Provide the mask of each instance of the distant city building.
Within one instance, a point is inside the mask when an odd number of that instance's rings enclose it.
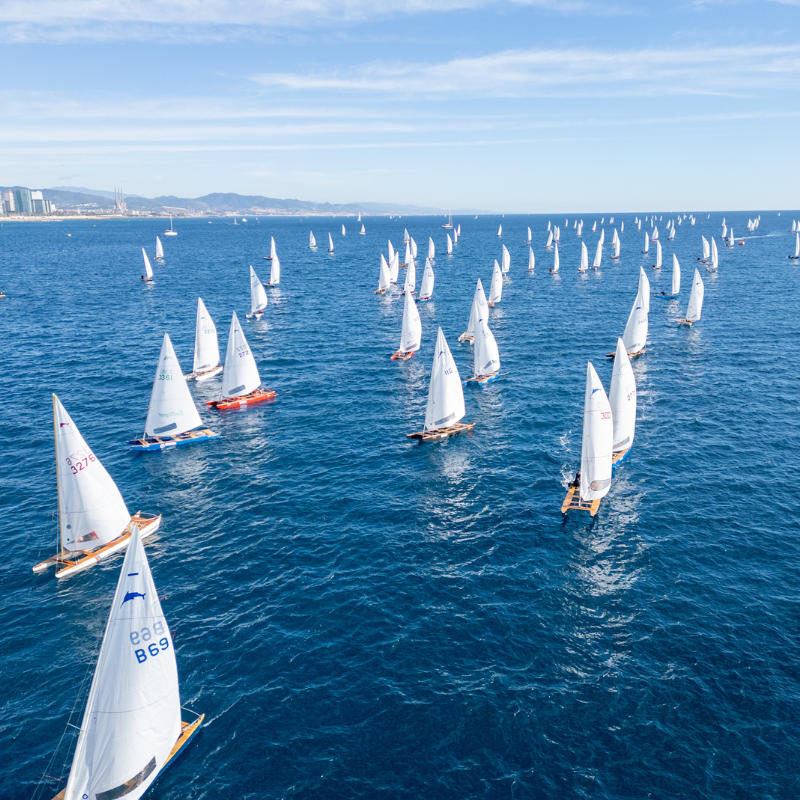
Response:
[[[14,199],[13,191],[7,190],[2,192],[2,202],[3,208],[6,214],[15,212],[16,208],[15,204]]]
[[[41,191],[31,191],[30,196],[31,194],[32,213],[36,215],[45,215],[50,213],[50,202],[44,199]]]
[[[25,214],[29,215],[33,213],[32,199],[30,190],[25,188],[13,189],[14,203],[16,207],[16,213]]]
[[[121,189],[115,189],[115,199],[114,212],[116,213],[123,214],[127,212],[127,208],[122,191]]]

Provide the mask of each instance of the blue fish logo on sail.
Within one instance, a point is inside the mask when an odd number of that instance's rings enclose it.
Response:
[[[128,591],[124,597],[122,605],[124,605],[127,601],[135,599],[137,597],[141,597],[143,600],[146,594],[132,591]]]

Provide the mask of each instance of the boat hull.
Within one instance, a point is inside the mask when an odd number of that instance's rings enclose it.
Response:
[[[410,351],[406,352],[399,350],[392,355],[390,360],[407,360],[413,357],[415,351]]]
[[[219,365],[210,369],[199,372],[193,372],[185,376],[186,380],[190,380],[194,379],[198,383],[206,381],[223,372],[223,365]]]
[[[250,394],[225,400],[208,401],[206,405],[214,407],[218,410],[224,410],[238,408],[246,406],[258,404],[274,398],[277,392],[270,390],[257,390]]]
[[[595,516],[599,508],[600,503],[600,499],[595,500],[588,503],[584,502],[580,499],[580,494],[575,487],[570,487],[564,500],[561,507],[561,513],[564,514],[571,510],[575,510],[588,512],[592,518]]]
[[[499,372],[488,375],[474,376],[463,383],[466,385],[470,383],[474,383],[482,387],[490,383],[495,381],[499,376]]]
[[[217,438],[222,434],[207,428],[195,431],[192,431],[172,437],[149,437],[128,441],[127,444],[130,445],[132,450],[144,452],[158,451]]]
[[[458,339],[459,342],[466,341],[470,342],[474,342],[474,335],[466,332],[460,335]]]
[[[612,468],[614,468],[625,460],[628,456],[630,452],[630,448],[621,451],[617,451],[612,453]]]
[[[455,425],[443,428],[407,434],[407,438],[418,440],[421,442],[427,442],[440,441],[459,434],[470,431],[474,428],[476,423],[467,424],[461,423],[456,423]]]
[[[629,358],[633,358],[643,354],[647,352],[646,348],[632,353],[628,353]],[[612,353],[606,353],[606,357],[611,359],[615,359],[616,351]]]

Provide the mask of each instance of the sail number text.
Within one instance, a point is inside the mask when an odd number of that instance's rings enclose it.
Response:
[[[139,663],[144,663],[148,658],[157,656],[160,652],[165,651],[169,648],[169,639],[163,635],[165,632],[164,624],[160,621],[156,621],[153,626],[152,633],[149,627],[145,626],[139,631],[132,631],[130,634],[130,639],[135,648],[134,653]],[[162,637],[156,641],[155,640],[158,636]],[[136,648],[140,643],[142,647]]]
[[[72,474],[76,474],[88,467],[89,463],[97,461],[92,452],[87,448],[82,448],[77,451],[66,458],[65,461],[68,467],[70,467]]]

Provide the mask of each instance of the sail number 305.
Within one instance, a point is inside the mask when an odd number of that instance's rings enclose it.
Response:
[[[163,635],[165,632],[164,624],[160,621],[154,623],[152,633],[149,627],[145,626],[139,631],[133,631],[129,634],[132,645],[142,645],[142,647],[134,649],[134,653],[139,663],[143,663],[147,661],[149,657],[154,657],[165,651],[169,648],[169,639]],[[156,641],[156,637],[162,637]]]

